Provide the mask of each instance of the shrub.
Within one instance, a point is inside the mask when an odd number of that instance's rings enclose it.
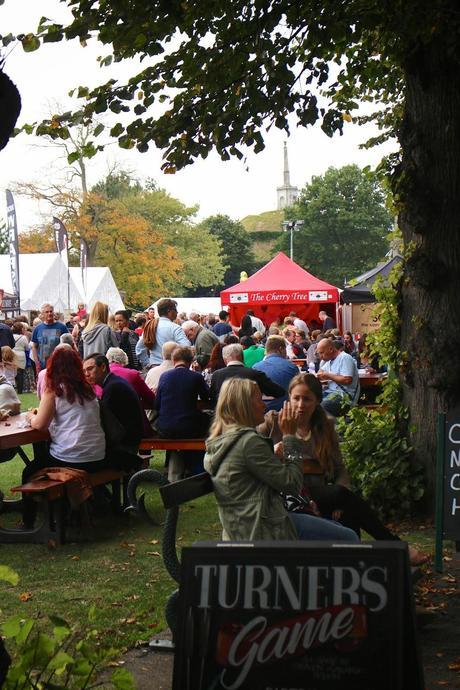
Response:
[[[408,412],[402,401],[401,385],[397,377],[400,370],[404,365],[405,358],[399,347],[400,318],[398,308],[398,286],[402,273],[402,263],[393,269],[386,284],[378,283],[372,287],[379,305],[376,309],[380,318],[380,328],[366,339],[372,354],[377,354],[380,364],[386,364],[389,374],[382,386],[382,393],[376,398],[382,409],[369,411],[364,407],[353,407],[347,415],[347,422],[339,420],[338,428],[343,440],[342,448],[345,462],[356,490],[367,500],[383,519],[408,517],[415,503],[423,496],[425,489],[423,468],[414,460],[408,440]]]
[[[339,420],[339,431],[343,439],[342,448],[345,463],[350,474],[355,490],[372,505],[382,519],[395,519],[408,516],[412,510],[414,503],[424,495],[423,470],[413,464],[410,446],[406,437],[407,412],[400,401],[399,383],[395,378],[391,378],[384,383],[384,389],[378,400],[384,411],[370,410],[359,406],[351,409],[348,415],[349,423]]]

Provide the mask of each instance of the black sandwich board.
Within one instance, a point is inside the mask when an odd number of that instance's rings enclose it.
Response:
[[[293,542],[223,543],[200,543],[183,549],[179,610],[179,627],[175,652],[173,690],[423,690],[424,686],[416,635],[407,546],[401,542],[376,542],[352,545],[297,541]]]
[[[460,408],[455,408],[446,414],[445,444],[444,485],[443,537],[455,540],[460,540]]]
[[[444,413],[439,413],[438,418],[437,449],[436,507],[436,544],[435,565],[437,572],[442,572],[442,539],[450,539],[456,542],[456,550],[459,551],[460,541],[460,405]]]

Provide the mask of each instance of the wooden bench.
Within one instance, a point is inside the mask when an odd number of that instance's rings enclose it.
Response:
[[[39,502],[43,515],[43,520],[39,526],[32,529],[0,529],[0,543],[46,543],[61,544],[65,543],[66,533],[70,509],[66,495],[66,481],[58,481],[50,479],[42,478],[32,480],[22,485],[14,487],[10,491],[32,497]],[[88,482],[92,488],[111,484],[111,507],[116,512],[121,512],[126,502],[128,482],[133,473],[127,473],[114,469],[107,469],[94,473],[88,473],[87,478]],[[82,529],[89,528],[90,522],[87,502],[82,502],[79,510]]]
[[[205,451],[205,438],[192,438],[172,439],[156,436],[142,439],[139,448],[141,450],[163,450],[168,452],[168,478],[170,482],[174,482],[182,478],[186,468],[187,463],[183,451]]]

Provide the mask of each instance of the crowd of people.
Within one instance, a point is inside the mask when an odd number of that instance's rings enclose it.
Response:
[[[138,451],[141,438],[156,434],[169,438],[207,438],[204,465],[212,477],[224,534],[228,539],[325,539],[357,541],[362,529],[377,539],[397,539],[378,519],[366,502],[351,491],[348,475],[342,461],[334,419],[359,401],[359,362],[378,370],[378,361],[348,332],[341,334],[331,316],[320,310],[317,323],[307,324],[294,313],[266,325],[249,309],[238,324],[231,323],[225,309],[217,315],[179,314],[174,300],[166,298],[139,315],[121,309],[111,316],[107,305],[96,301],[88,314],[82,304],[67,323],[46,303],[31,328],[26,317],[0,323],[0,411],[4,389],[9,393],[10,414],[18,413],[17,394],[37,389],[41,404],[27,415],[33,429],[48,430],[50,441],[36,446],[34,460],[23,471],[23,482],[47,466],[70,467],[93,472],[109,466],[128,471],[136,470],[143,461]],[[34,504],[25,500],[24,524],[30,527],[34,520]],[[417,563],[422,556],[412,549],[411,559]]]

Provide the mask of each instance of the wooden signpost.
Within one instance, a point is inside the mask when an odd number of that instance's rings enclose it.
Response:
[[[173,690],[389,690],[424,690],[423,676],[417,646],[407,548],[403,542],[376,542],[354,545],[299,541],[295,542],[261,542],[253,544],[201,543],[183,549],[178,633],[174,665]]]
[[[442,549],[443,539],[450,539],[456,542],[456,550],[460,551],[460,406],[438,415],[437,452],[436,501],[436,534],[435,567],[438,572],[442,572]]]

